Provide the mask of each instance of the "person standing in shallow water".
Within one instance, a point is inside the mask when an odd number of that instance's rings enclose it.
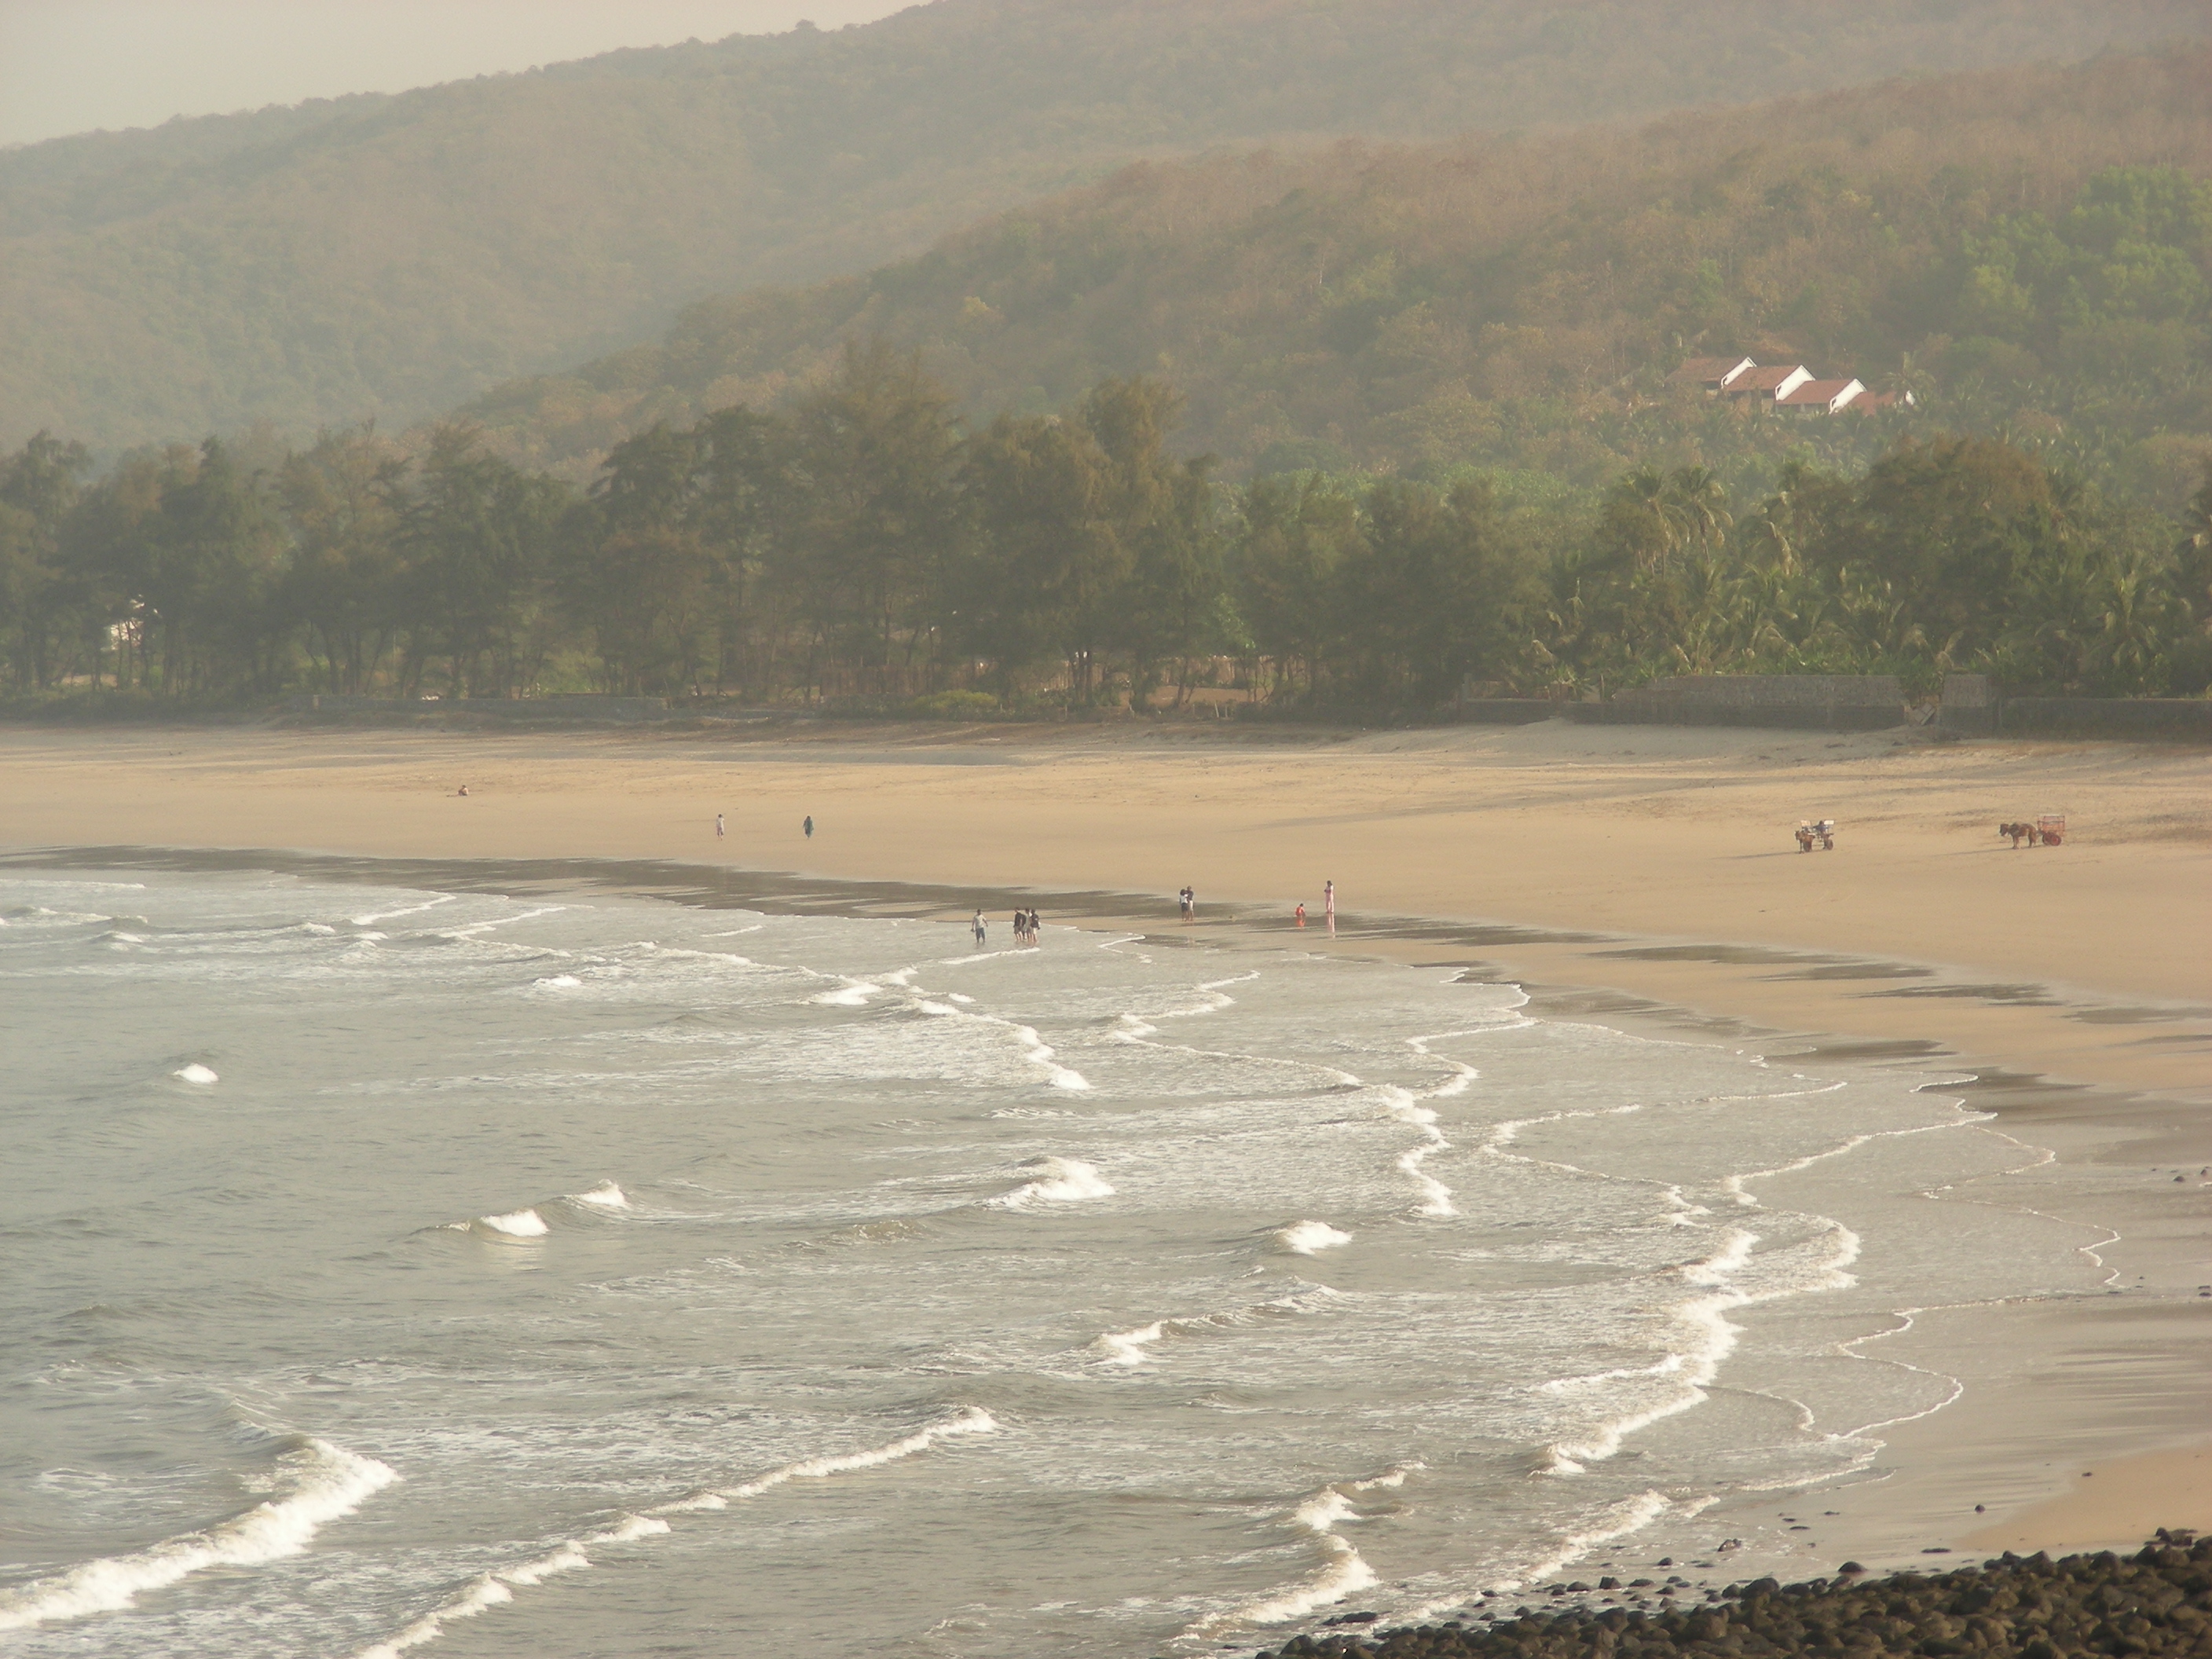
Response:
[[[979,907],[975,912],[971,924],[975,946],[977,950],[982,947],[987,939],[987,922]]]
[[[803,821],[803,829],[805,838],[811,841],[814,831],[814,821],[809,814]]]
[[[1333,937],[1336,931],[1336,912],[1335,890],[1333,879],[1324,882],[1324,912],[1328,930]]]

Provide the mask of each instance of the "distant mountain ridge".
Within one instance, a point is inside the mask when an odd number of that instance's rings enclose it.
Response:
[[[46,426],[109,449],[268,420],[295,434],[371,416],[403,426],[518,375],[547,371],[647,337],[702,295],[867,270],[1016,203],[1098,179],[1133,158],[1354,135],[1394,139],[1578,124],[1858,83],[1903,70],[1947,71],[2212,35],[2205,0],[1715,0],[1661,9],[1623,0],[939,0],[866,27],[623,52],[525,74],[53,141],[0,154],[0,445]]]
[[[460,410],[516,459],[580,476],[623,436],[742,402],[764,408],[831,373],[845,344],[879,338],[915,349],[973,415],[1063,408],[1103,375],[1161,375],[1188,396],[1185,444],[1221,455],[1232,476],[1271,466],[1504,467],[1595,483],[1647,457],[1700,464],[1811,445],[1830,465],[1859,463],[1916,420],[1998,431],[2096,463],[2164,468],[2168,495],[2212,445],[2212,50],[2198,47],[2058,69],[2031,67],[1922,79],[1533,139],[1468,138],[1433,146],[1352,144],[1145,164],[957,233],[921,257],[804,288],[762,288],[690,307],[660,343],[495,390]],[[1887,414],[1759,418],[1742,398],[1708,398],[1670,374],[1685,358],[1723,351],[1868,382]]]

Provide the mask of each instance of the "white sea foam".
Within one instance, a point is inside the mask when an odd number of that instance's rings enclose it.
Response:
[[[1231,1624],[1275,1625],[1299,1619],[1377,1583],[1376,1576],[1355,1547],[1334,1530],[1342,1523],[1363,1519],[1345,1492],[1332,1485],[1293,1507],[1289,1520],[1315,1536],[1328,1556],[1321,1572],[1304,1582],[1282,1589],[1193,1628],[1186,1636],[1208,1634]]]
[[[161,1589],[208,1568],[253,1566],[301,1552],[321,1526],[353,1510],[368,1498],[400,1478],[392,1468],[320,1439],[310,1437],[279,1459],[279,1472],[290,1489],[229,1520],[167,1540],[136,1553],[88,1561],[58,1575],[32,1582],[0,1603],[0,1630],[24,1628],[52,1620],[76,1618],[126,1607],[141,1594]]]
[[[211,1085],[219,1080],[218,1075],[213,1069],[201,1063],[189,1063],[173,1073],[172,1076],[180,1081],[200,1085]]]
[[[1156,1322],[1149,1325],[1132,1331],[1101,1334],[1094,1346],[1101,1351],[1106,1363],[1128,1367],[1139,1366],[1147,1363],[1149,1357],[1144,1351],[1146,1346],[1159,1340],[1164,1334],[1164,1323]]]
[[[1516,1575],[1493,1581],[1487,1588],[1507,1594],[1522,1589],[1526,1584],[1551,1577],[1599,1547],[1632,1535],[1671,1510],[1684,1521],[1695,1516],[1717,1500],[1710,1496],[1679,1504],[1655,1490],[1648,1490],[1609,1507],[1589,1526],[1563,1536],[1552,1553],[1521,1568]],[[1421,1623],[1464,1605],[1465,1597],[1455,1596],[1415,1607],[1404,1615],[1409,1623]]]
[[[1739,1229],[1731,1229],[1724,1235],[1722,1248],[1704,1260],[1685,1265],[1680,1271],[1685,1282],[1703,1286],[1716,1286],[1726,1284],[1751,1261],[1753,1249],[1759,1242],[1758,1236]]]
[[[866,1006],[872,996],[882,994],[884,987],[865,979],[844,978],[840,988],[823,992],[806,1000],[811,1003],[825,1006],[855,1007]]]
[[[1554,1394],[1565,1394],[1601,1387],[1607,1383],[1636,1378],[1674,1375],[1684,1369],[1684,1355],[1670,1353],[1651,1364],[1644,1366],[1617,1368],[1580,1376],[1552,1379],[1540,1385],[1540,1391]]]
[[[493,1607],[513,1601],[514,1590],[495,1576],[487,1572],[472,1580],[462,1591],[388,1638],[362,1650],[356,1659],[397,1659],[398,1655],[436,1639],[447,1624],[477,1616]]]
[[[670,1531],[669,1523],[655,1516],[633,1514],[626,1516],[613,1528],[603,1532],[589,1535],[580,1541],[587,1546],[634,1541],[645,1537],[664,1534]]]
[[[599,1207],[612,1209],[627,1209],[631,1207],[629,1200],[617,1183],[610,1180],[603,1182],[583,1192],[572,1195],[574,1201]]]
[[[441,930],[439,936],[455,941],[462,941],[473,939],[489,931],[564,911],[571,907],[556,904],[541,907],[447,930]]]
[[[971,1012],[949,1000],[941,1000],[922,994],[912,1005],[919,1011],[930,1016],[997,1028],[1012,1033],[1023,1047],[1026,1059],[1046,1068],[1052,1087],[1075,1091],[1088,1091],[1092,1085],[1080,1073],[1060,1063],[1054,1048],[1032,1027],[987,1013]],[[973,1003],[973,998],[959,997],[961,1002]],[[948,999],[957,994],[946,993]]]
[[[547,1554],[505,1571],[500,1575],[504,1583],[518,1588],[534,1587],[550,1577],[568,1571],[586,1568],[591,1565],[588,1555],[579,1541],[570,1540],[564,1542]]]
[[[733,1487],[707,1492],[659,1507],[654,1516],[725,1508],[729,1501],[751,1499],[794,1480],[817,1480],[867,1468],[914,1455],[944,1440],[961,1436],[996,1432],[999,1425],[987,1411],[971,1407],[956,1418],[930,1425],[894,1442],[856,1452],[817,1457],[788,1464]]]
[[[357,927],[369,927],[378,922],[402,916],[418,914],[455,901],[458,896],[452,894],[438,894],[423,903],[399,908],[383,912],[354,916],[348,920]]]
[[[1093,1166],[1079,1159],[1047,1157],[1021,1167],[1033,1177],[1011,1191],[988,1201],[993,1207],[1023,1209],[1042,1203],[1072,1204],[1112,1196],[1115,1189],[1103,1178]]]
[[[10,925],[21,927],[60,927],[107,921],[115,919],[104,914],[62,910],[35,905],[15,909],[6,917],[0,917],[0,925]]]
[[[447,1624],[474,1617],[514,1600],[514,1589],[536,1587],[552,1577],[590,1567],[590,1547],[628,1542],[670,1532],[669,1523],[656,1516],[629,1514],[609,1528],[579,1538],[562,1540],[549,1552],[523,1562],[479,1575],[458,1592],[389,1638],[361,1651],[356,1659],[388,1659],[436,1639]]]
[[[496,1233],[515,1238],[532,1238],[545,1236],[550,1231],[549,1226],[534,1208],[525,1208],[513,1212],[484,1216],[478,1218],[478,1224]]]
[[[533,986],[537,988],[549,990],[565,990],[580,988],[581,981],[574,975],[562,974],[536,980]]]
[[[1784,1252],[1771,1263],[1754,1255],[1759,1236],[1730,1228],[1714,1253],[1674,1270],[1680,1282],[1707,1291],[1674,1309],[1674,1325],[1686,1339],[1683,1346],[1644,1371],[1623,1371],[1622,1379],[1641,1375],[1670,1379],[1675,1385],[1656,1397],[1641,1395],[1637,1404],[1598,1423],[1580,1438],[1552,1444],[1550,1474],[1580,1474],[1589,1463],[1614,1456],[1628,1436],[1703,1402],[1741,1332],[1727,1316],[1739,1308],[1803,1294],[1849,1288],[1855,1281],[1846,1269],[1857,1257],[1861,1241],[1850,1229],[1831,1221],[1822,1238]],[[1739,1285],[1739,1277],[1757,1271],[1765,1282]],[[1808,1262],[1798,1259],[1815,1249],[1823,1251]]]
[[[1451,1143],[1435,1127],[1437,1114],[1433,1109],[1420,1105],[1408,1091],[1395,1085],[1383,1085],[1386,1109],[1391,1116],[1419,1127],[1423,1137],[1422,1143],[1399,1155],[1395,1165],[1413,1182],[1422,1200],[1419,1214],[1440,1218],[1457,1215],[1450,1188],[1424,1171],[1423,1164],[1437,1152],[1448,1149]]]
[[[1322,1221],[1303,1220],[1279,1231],[1274,1236],[1283,1249],[1296,1254],[1311,1255],[1322,1250],[1342,1246],[1352,1242],[1352,1235]]]
[[[1012,1029],[1025,1048],[1029,1060],[1047,1067],[1052,1086],[1069,1091],[1088,1091],[1091,1085],[1081,1073],[1060,1063],[1054,1049],[1044,1042],[1034,1029],[1025,1025],[1016,1025]]]

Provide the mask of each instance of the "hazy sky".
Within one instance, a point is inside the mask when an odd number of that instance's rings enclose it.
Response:
[[[174,115],[223,112],[355,92],[389,91],[585,57],[612,49],[787,29],[803,17],[826,29],[889,15],[913,0],[0,0],[0,146],[95,129],[152,126]]]

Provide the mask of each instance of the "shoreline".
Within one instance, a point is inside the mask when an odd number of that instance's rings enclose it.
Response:
[[[2088,1396],[2059,1376],[1978,1381],[1966,1397],[1919,1421],[1887,1426],[1881,1467],[1780,1493],[1741,1493],[1711,1504],[1690,1531],[1741,1539],[1741,1553],[1692,1570],[1700,1591],[1733,1575],[1803,1572],[1847,1557],[1896,1571],[1963,1551],[2133,1548],[2160,1527],[2212,1530],[2212,1443],[2189,1410],[2197,1363],[2185,1358],[2163,1378],[2136,1375],[2138,1392],[2167,1399],[2125,1425],[2084,1419]],[[87,847],[0,850],[0,870],[257,872],[485,892],[579,893],[709,908],[936,921],[959,928],[979,902],[997,923],[1015,906],[1039,905],[1048,926],[1132,935],[1155,947],[1241,951],[1297,949],[1310,941],[1260,907],[1225,904],[1188,927],[1137,914],[1146,895],[1014,889],[989,893],[909,882],[849,881],[781,872],[659,860],[366,858],[267,848]],[[1338,953],[1405,967],[1451,969],[1459,979],[1516,985],[1538,1018],[1595,1024],[1652,1040],[1723,1047],[1770,1062],[1926,1074],[1919,1087],[2027,1131],[2063,1158],[2106,1157],[2114,1146],[2172,1134],[2191,1103],[2150,1094],[2092,1090],[1990,1066],[1919,1042],[1869,1042],[1825,1033],[1763,1026],[1732,1013],[1576,984],[1515,979],[1467,950],[1507,955],[1531,949],[1668,950],[1668,962],[1730,958],[1727,947],[1654,946],[1627,934],[1565,934],[1512,924],[1368,916],[1337,935]],[[2112,1333],[2158,1307],[2128,1307],[2116,1322],[2100,1297],[2072,1297],[2027,1309],[2047,1374],[2123,1346]],[[2018,1348],[2002,1333],[2024,1310],[1978,1307],[1920,1311],[1917,1340],[1955,1364],[1961,1351]],[[1585,1553],[1644,1558],[1702,1553],[1671,1524]],[[1778,1501],[1808,1505],[1816,1498],[1844,1505],[1818,1540],[1794,1540]],[[2159,1250],[2113,1270],[2115,1278],[2172,1277],[2187,1261]],[[1962,1417],[2003,1419],[2001,1441],[1963,1444],[1954,1431]],[[1822,968],[1829,957],[1766,950],[1754,965]],[[2206,1301],[2188,1347],[2212,1358],[2212,1300]],[[2105,1212],[2098,1218],[2117,1248],[2130,1237]],[[2001,1389],[2019,1397],[2000,1405],[1975,1396]],[[2212,1134],[2187,1137],[2212,1159]],[[1853,958],[1871,973],[1902,965]]]
[[[2212,1541],[2183,1528],[2158,1529],[2145,1543],[2110,1553],[2005,1555],[1984,1562],[1930,1563],[1919,1569],[1867,1577],[1859,1563],[1835,1575],[1781,1583],[1771,1576],[1715,1589],[1687,1585],[1677,1577],[1543,1586],[1537,1607],[1511,1597],[1486,1601],[1446,1624],[1377,1628],[1375,1614],[1359,1613],[1324,1620],[1327,1634],[1298,1636],[1255,1659],[1404,1653],[1522,1659],[1610,1653],[1616,1637],[1635,1644],[1629,1651],[1680,1653],[2021,1653],[2039,1659],[2087,1651],[2197,1655],[2212,1605]]]
[[[1879,1347],[1883,1358],[1970,1360],[1964,1399],[1923,1420],[1884,1427],[1882,1467],[1822,1489],[1731,1498],[1677,1540],[1663,1523],[1617,1552],[1691,1557],[1725,1534],[1785,1577],[1843,1558],[1901,1566],[2011,1524],[2069,1549],[2086,1524],[2131,1548],[2160,1526],[2212,1525],[2172,1452],[2203,1449],[2212,1356],[2212,1250],[2199,1170],[2212,1169],[2212,965],[2191,917],[2212,915],[2212,837],[2202,827],[2212,757],[2110,745],[1998,743],[1932,747],[1893,738],[1668,728],[1472,728],[1261,744],[1207,735],[838,732],[817,739],[296,732],[58,733],[0,727],[0,868],[136,860],[197,868],[285,868],[514,890],[546,884],[686,902],[965,920],[972,906],[1038,905],[1048,924],[1127,928],[1165,945],[1328,951],[1522,985],[1535,1013],[1806,1064],[1908,1071],[2057,1160],[2035,1204],[2103,1246],[2113,1293],[2014,1307],[1922,1310]],[[2051,852],[2001,852],[1986,826],[2054,799],[2075,813],[2075,838]],[[1849,797],[1838,853],[1802,857],[1785,847],[1787,823]],[[1334,941],[1318,926],[1320,874],[1354,875]],[[1178,927],[1170,895],[1187,872],[1200,891],[1198,923]],[[1288,896],[1310,880],[1308,929],[1290,927]],[[1818,1531],[1781,1524],[1789,1503],[1812,1505]]]

